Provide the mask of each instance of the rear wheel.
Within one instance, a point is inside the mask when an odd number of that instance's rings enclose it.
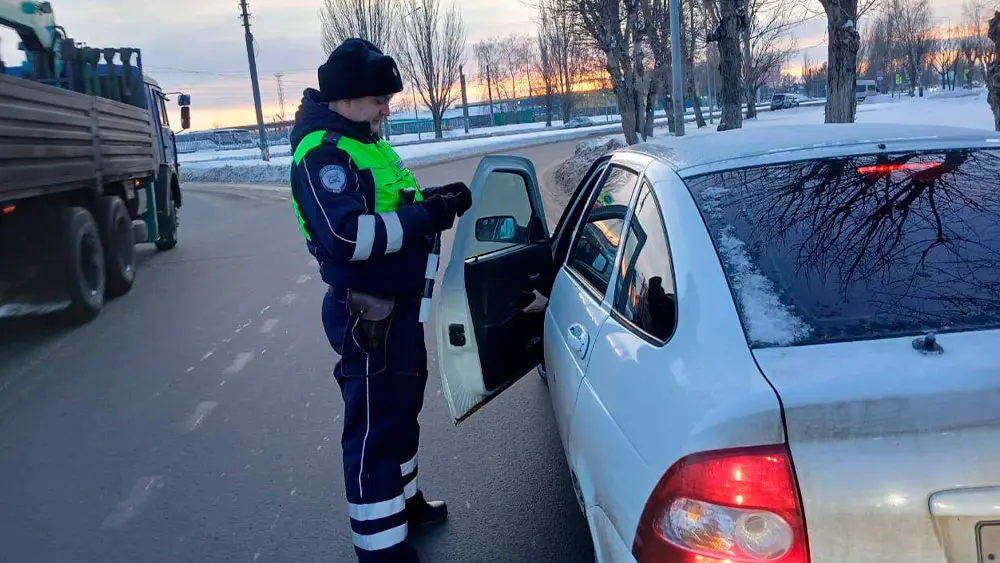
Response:
[[[94,216],[100,233],[104,251],[106,276],[107,296],[112,298],[122,296],[129,292],[134,283],[136,270],[135,265],[135,248],[130,219],[125,203],[118,197],[100,197],[93,207]]]
[[[163,196],[163,200],[164,205],[158,209],[159,236],[155,243],[156,248],[161,251],[173,249],[177,245],[178,241],[177,235],[179,226],[178,211],[173,191],[168,185]]]
[[[60,263],[61,269],[71,304],[61,315],[69,323],[79,325],[90,321],[96,317],[103,308],[106,290],[105,256],[98,228],[93,216],[86,208],[74,207],[62,210],[60,218],[61,236]]]

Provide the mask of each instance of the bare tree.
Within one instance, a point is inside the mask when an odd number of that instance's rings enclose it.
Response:
[[[756,118],[756,93],[763,85],[769,73],[780,67],[798,50],[791,36],[792,29],[806,19],[800,3],[783,0],[748,0],[749,27],[744,34],[744,41],[749,43],[749,48],[744,43],[744,54],[749,53],[749,61],[745,62],[744,68],[746,87],[747,118]]]
[[[573,0],[575,7],[580,15],[582,27],[588,36],[594,41],[605,56],[605,64],[622,118],[623,133],[629,145],[637,144],[640,133],[644,131],[639,122],[639,116],[644,114],[643,107],[646,92],[640,91],[644,81],[643,42],[645,32],[640,16],[639,0]]]
[[[367,40],[389,55],[397,49],[400,38],[398,33],[400,17],[400,2],[396,0],[324,0],[320,11],[321,37],[324,52],[329,53],[348,38],[359,38]]]
[[[955,29],[950,27],[934,40],[935,45],[928,59],[931,66],[938,75],[941,81],[942,89],[949,89],[954,90],[954,82],[959,56],[959,40]],[[951,73],[951,78],[949,81],[949,73]]]
[[[859,13],[859,0],[819,0],[827,16],[828,50],[828,82],[825,118],[825,123],[854,123],[857,103],[854,90],[857,73],[857,57],[860,45],[860,36],[857,29]]]
[[[930,0],[892,0],[892,7],[899,36],[900,45],[905,56],[906,65],[910,79],[910,94],[913,95],[916,88],[922,98],[924,92],[923,77],[929,53],[933,43]]]
[[[556,89],[560,93],[562,118],[564,122],[569,121],[572,116],[573,106],[573,87],[583,72],[586,61],[580,13],[576,11],[578,0],[538,0],[539,16],[546,18],[551,26],[549,31],[551,50],[550,54],[558,73],[558,80]]]
[[[500,66],[500,61],[498,40],[494,38],[490,38],[477,43],[473,48],[474,54],[476,58],[479,70],[480,80],[485,80],[490,108],[490,122],[491,126],[495,124],[494,110],[495,104],[494,94],[496,77],[498,74]]]
[[[697,128],[707,127],[702,111],[697,85],[695,69],[695,57],[704,45],[705,35],[703,31],[705,27],[706,15],[702,4],[695,0],[685,0],[681,5],[683,29],[682,38],[682,50],[684,70],[686,85],[685,91],[687,96],[692,102]]]
[[[707,37],[708,42],[717,42],[720,56],[721,92],[721,104],[722,110],[718,131],[742,128],[741,100],[743,93],[741,70],[744,58],[740,43],[743,31],[748,24],[745,3],[741,0],[719,0],[715,28]]]
[[[980,72],[985,79],[987,70],[996,57],[992,43],[988,35],[990,11],[986,0],[966,0],[963,4],[963,29],[962,50],[968,64]],[[970,72],[970,81],[972,77]]]
[[[661,98],[665,100],[668,119],[668,125],[671,132],[675,131],[676,116],[672,110],[673,105],[672,90],[672,68],[669,15],[668,11],[667,0],[641,0],[641,6],[643,18],[646,23],[646,38],[653,61],[653,67],[649,75],[650,83],[647,93],[647,104]],[[648,136],[652,134],[653,120],[648,118],[645,128]]]
[[[861,51],[859,55],[859,71],[869,78],[875,79],[881,71],[883,78],[883,89],[887,84],[894,86],[894,78],[901,65],[902,55],[898,39],[898,27],[895,23],[896,17],[892,10],[879,10],[866,29]]]
[[[413,79],[422,100],[432,113],[436,138],[443,138],[443,115],[453,105],[460,95],[460,89],[455,87],[460,78],[460,67],[464,62],[467,35],[461,15],[454,4],[443,13],[440,6],[440,0],[408,0],[406,12],[410,15],[402,19],[406,48],[402,53],[403,67]]]
[[[558,47],[554,31],[554,24],[548,11],[540,8],[539,13],[538,34],[537,38],[538,44],[538,69],[543,81],[546,112],[546,126],[551,128],[559,78],[559,73],[553,51]]]

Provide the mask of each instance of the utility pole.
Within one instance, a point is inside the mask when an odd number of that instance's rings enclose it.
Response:
[[[672,93],[673,111],[675,118],[675,136],[685,136],[685,123],[684,90],[681,45],[680,44],[680,0],[669,0],[669,10],[672,57]]]
[[[285,105],[285,100],[283,86],[283,73],[275,73],[275,77],[277,84],[277,90],[279,102],[279,119],[282,123],[286,120]]]
[[[254,39],[250,29],[250,18],[248,0],[240,0],[241,16],[245,30],[245,37],[252,85],[259,133],[259,142],[263,161],[270,161],[266,131],[264,125],[259,84],[254,49]]]
[[[461,89],[462,93],[464,124],[464,130],[467,135],[470,127],[469,120],[468,100],[467,96],[466,79],[463,68],[460,64]]]

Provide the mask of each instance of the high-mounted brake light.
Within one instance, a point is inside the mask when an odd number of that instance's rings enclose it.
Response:
[[[7,205],[2,208],[2,213],[4,214],[8,214],[12,213],[16,210],[16,206],[12,205]]]
[[[881,175],[899,171],[917,172],[935,168],[942,164],[939,162],[924,162],[920,163],[884,164],[860,167],[857,170],[858,174],[865,175]]]
[[[633,554],[640,563],[810,563],[804,519],[788,450],[784,445],[771,446],[722,450],[691,455],[675,463],[659,482],[648,499],[640,520],[633,546]]]

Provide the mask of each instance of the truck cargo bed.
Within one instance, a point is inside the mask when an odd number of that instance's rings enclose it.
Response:
[[[0,202],[79,189],[100,190],[106,184],[151,176],[154,170],[154,138],[149,116],[145,110],[129,105],[0,74]]]

